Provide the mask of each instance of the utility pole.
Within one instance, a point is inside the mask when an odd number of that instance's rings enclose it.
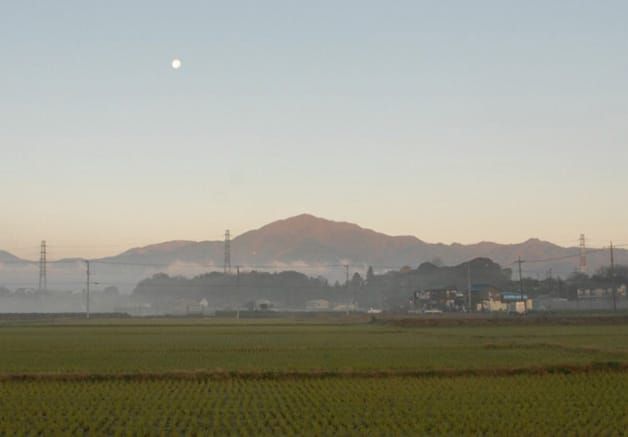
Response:
[[[41,241],[40,251],[39,274],[39,291],[47,291],[47,251],[46,240]]]
[[[470,313],[472,310],[471,286],[471,263],[470,260],[467,264],[467,291],[468,307]]]
[[[524,315],[527,311],[527,303],[524,299],[523,281],[522,276],[522,264],[525,262],[520,258],[522,257],[518,257],[517,263],[518,265],[519,276],[520,296],[521,301],[524,303]]]
[[[616,312],[617,311],[616,292],[615,275],[614,254],[614,250],[612,240],[610,243],[610,266],[611,264],[610,271],[611,281],[612,293],[613,307],[613,311]]]
[[[587,267],[586,248],[586,244],[585,235],[581,234],[579,239],[580,245],[580,252],[579,269],[580,273],[587,273]]]
[[[226,229],[224,237],[224,274],[231,274],[231,246],[230,231]]]
[[[90,317],[90,277],[91,273],[90,268],[90,262],[89,260],[85,260],[86,268],[86,318],[89,319]]]
[[[349,286],[349,267],[351,267],[347,264],[344,265],[346,272],[346,280],[345,284],[348,289]]]

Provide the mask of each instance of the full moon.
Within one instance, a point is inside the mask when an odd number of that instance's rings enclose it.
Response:
[[[178,70],[182,65],[182,63],[180,59],[176,58],[172,60],[171,65],[173,69]]]

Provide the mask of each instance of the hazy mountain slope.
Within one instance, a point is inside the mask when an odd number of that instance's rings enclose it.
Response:
[[[19,262],[23,262],[25,261],[12,254],[6,251],[0,250],[0,262],[9,262],[14,263]]]
[[[223,242],[218,242],[171,241],[138,248],[131,249],[117,256],[102,259],[107,262],[124,263],[155,264],[169,264],[177,261],[204,264],[212,264],[213,261],[223,255]]]

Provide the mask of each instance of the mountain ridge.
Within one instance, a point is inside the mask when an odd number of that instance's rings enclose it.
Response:
[[[566,275],[574,271],[578,261],[579,248],[562,246],[536,238],[530,238],[520,243],[503,244],[489,241],[482,241],[467,245],[459,243],[429,243],[410,235],[389,235],[345,221],[335,221],[308,214],[302,214],[272,222],[234,237],[231,242],[232,266],[271,266],[287,268],[306,265],[317,266],[347,264],[394,268],[406,265],[415,267],[424,262],[438,261],[448,265],[456,265],[477,257],[488,257],[507,269],[520,256],[529,262],[526,266],[526,272],[548,273],[551,268],[554,274]],[[112,263],[130,263],[161,264],[188,263],[209,266],[222,267],[224,259],[224,241],[205,241],[171,240],[140,247],[131,248],[119,254],[95,260]],[[607,264],[607,254],[593,250],[588,253],[590,272]],[[628,251],[617,248],[616,255],[618,263],[628,263]],[[0,262],[11,257],[18,258],[7,252],[0,251]]]
[[[530,263],[526,269],[527,273],[545,273],[552,269],[554,274],[567,275],[575,270],[579,257],[579,247],[563,247],[551,242],[532,237],[522,242],[505,244],[484,240],[474,244],[446,243],[428,243],[413,235],[390,235],[349,222],[329,220],[310,214],[301,214],[272,222],[234,237],[231,242],[232,265],[255,266],[297,267],[303,265],[335,265],[344,263],[385,267],[417,266],[423,262],[438,260],[449,265],[455,265],[477,257],[490,258],[507,269],[519,256],[528,261],[548,259],[547,262]],[[224,258],[224,243],[220,241],[182,242],[177,240],[140,248],[144,250],[151,247],[158,249],[142,255],[147,259],[159,262],[197,262],[209,265],[222,266]],[[590,271],[594,271],[607,263],[607,254],[592,250],[588,255]],[[628,263],[628,251],[618,250],[616,254],[619,263]],[[175,246],[172,251],[162,251],[167,246]],[[119,260],[122,254],[112,258]]]
[[[28,262],[24,260],[23,260],[7,251],[1,250],[0,251],[0,262]]]

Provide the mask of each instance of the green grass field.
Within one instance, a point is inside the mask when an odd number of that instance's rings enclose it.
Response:
[[[205,369],[248,370],[380,369],[504,368],[540,365],[577,364],[606,361],[628,361],[628,325],[600,326],[531,326],[399,328],[394,326],[365,324],[299,324],[246,322],[227,324],[200,321],[186,324],[163,323],[148,320],[143,324],[90,324],[7,326],[0,328],[0,373],[29,372],[131,372]]]
[[[126,433],[142,435],[184,433],[248,435],[405,435],[518,434],[622,435],[628,427],[628,325],[572,325],[421,327],[403,328],[393,324],[347,323],[312,323],[285,321],[135,320],[6,324],[0,325],[0,435],[31,433],[111,434]],[[521,369],[522,374],[507,374],[508,369]]]

